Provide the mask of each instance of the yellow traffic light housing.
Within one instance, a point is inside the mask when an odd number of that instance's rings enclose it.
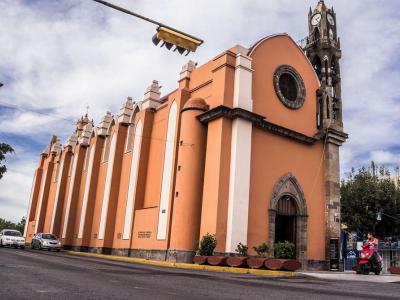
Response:
[[[161,47],[165,45],[169,51],[174,44],[177,47],[173,51],[179,50],[178,51],[181,55],[187,50],[187,55],[191,52],[195,52],[198,46],[202,44],[203,41],[195,38],[162,26],[157,28],[157,33],[153,37],[153,44],[158,45],[160,41],[164,41]]]

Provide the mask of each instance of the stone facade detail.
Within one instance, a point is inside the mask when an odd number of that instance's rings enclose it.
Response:
[[[291,173],[287,173],[280,178],[280,179],[276,184],[273,191],[270,202],[269,215],[269,246],[273,254],[273,246],[275,242],[275,224],[278,202],[282,197],[289,196],[295,201],[296,205],[296,252],[296,256],[301,260],[305,260],[307,257],[307,220],[308,216],[307,211],[307,205],[304,193],[296,178]]]
[[[160,88],[161,88],[158,82],[159,81],[153,80],[150,86],[146,89],[142,103],[142,109],[146,109],[150,108],[151,109],[155,109],[163,103],[160,100]]]

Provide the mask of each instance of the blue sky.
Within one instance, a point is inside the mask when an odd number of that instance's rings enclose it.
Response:
[[[128,95],[140,101],[146,87],[155,78],[163,87],[161,92],[166,93],[176,87],[181,66],[190,59],[202,64],[220,52],[237,44],[249,46],[262,37],[270,34],[286,32],[298,41],[307,35],[307,17],[309,6],[314,7],[318,1],[313,0],[201,1],[176,0],[158,1],[109,0],[114,3],[143,14],[202,38],[206,41],[196,53],[186,57],[153,46],[150,40],[156,29],[153,25],[109,9],[89,0],[0,0],[0,81],[5,84],[0,90],[0,142],[10,143],[17,151],[7,159],[9,171],[0,182],[0,216],[17,222],[26,213],[33,174],[40,154],[49,142],[52,134],[57,134],[63,143],[73,131],[75,120],[84,114],[88,104],[90,117],[97,123],[107,110],[116,113]],[[342,173],[368,163],[371,159],[391,167],[400,164],[400,123],[398,119],[400,108],[400,2],[396,0],[326,0],[328,6],[334,5],[343,54],[341,62],[344,126],[351,138],[341,149],[341,161]]]

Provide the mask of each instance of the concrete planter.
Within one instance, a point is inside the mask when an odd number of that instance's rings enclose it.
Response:
[[[248,258],[246,257],[239,257],[231,256],[233,257],[228,257],[226,262],[228,266],[235,267],[242,267],[246,266],[246,262]]]
[[[247,264],[250,268],[255,269],[260,269],[264,267],[264,264],[267,259],[268,258],[248,258],[247,260]]]
[[[195,256],[193,259],[193,261],[195,264],[202,265],[207,264],[207,260],[208,256]]]

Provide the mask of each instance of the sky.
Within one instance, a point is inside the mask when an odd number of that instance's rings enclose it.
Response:
[[[110,9],[90,0],[0,0],[0,80],[4,85],[0,90],[0,142],[10,143],[16,151],[7,157],[8,171],[0,182],[0,217],[17,222],[26,214],[34,171],[37,165],[39,155],[49,143],[52,134],[56,134],[63,143],[74,130],[76,120],[88,110],[96,125],[107,110],[115,114],[128,96],[140,101],[146,88],[154,78],[161,83],[163,95],[176,88],[181,67],[190,59],[202,64],[228,48],[238,44],[248,47],[261,38],[270,34],[286,32],[297,41],[307,36],[307,17],[309,9],[317,4],[318,0],[223,0],[204,0],[200,1],[178,0],[160,1],[108,0],[114,3],[204,39],[205,43],[195,52],[186,57],[154,46],[150,40],[156,30],[154,25]],[[343,177],[353,167],[357,168],[373,160],[392,168],[400,164],[400,38],[400,0],[325,0],[327,6],[334,6],[343,56],[340,62],[341,68],[344,127],[350,138],[341,149],[341,172]]]

